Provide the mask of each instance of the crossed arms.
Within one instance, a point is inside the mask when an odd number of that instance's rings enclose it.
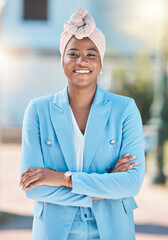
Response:
[[[25,114],[23,128],[22,156],[21,165],[21,171],[22,173],[20,183],[22,190],[25,190],[27,197],[40,201],[44,201],[67,206],[83,206],[88,207],[92,206],[92,200],[109,199],[118,199],[133,196],[137,194],[143,181],[144,173],[144,162],[143,139],[141,125],[141,119],[136,106],[132,99],[129,104],[129,108],[127,107],[123,124],[123,140],[119,158],[111,172],[102,174],[94,173],[89,174],[82,172],[73,172],[71,185],[72,189],[66,189],[65,185],[64,172],[59,172],[41,167],[43,164],[43,157],[41,152],[40,137],[40,133],[38,119],[38,115],[34,103],[30,104]],[[127,149],[131,149],[131,153],[135,152],[137,156],[130,156],[125,154]],[[33,168],[33,159],[39,167]],[[137,162],[133,161],[137,158]]]

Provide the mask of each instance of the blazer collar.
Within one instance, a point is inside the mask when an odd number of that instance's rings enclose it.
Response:
[[[54,96],[53,103],[61,110],[62,110],[66,109],[69,104],[68,91],[68,86],[56,94]]]
[[[54,95],[53,102],[53,103],[57,105],[57,107],[61,110],[67,109],[68,106],[69,108],[69,103],[68,90],[68,86],[62,90],[58,93]],[[105,92],[100,88],[98,84],[97,85],[96,91],[92,105],[92,108],[98,108],[105,104],[105,103],[109,101],[107,97],[106,96]]]

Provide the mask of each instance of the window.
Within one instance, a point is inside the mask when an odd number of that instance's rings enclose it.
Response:
[[[27,20],[47,20],[47,0],[24,0],[24,19]]]

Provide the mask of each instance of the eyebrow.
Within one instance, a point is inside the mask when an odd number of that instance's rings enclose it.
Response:
[[[78,51],[80,50],[75,48],[70,48],[68,51],[68,52],[73,50]]]
[[[78,51],[80,50],[75,48],[71,48],[67,51],[69,52],[70,51],[75,51],[73,50]],[[87,51],[93,51],[97,52],[98,51],[94,48],[89,48],[91,49],[87,49]]]
[[[92,50],[96,52],[98,51],[94,48],[89,48],[91,49],[87,49],[87,51],[91,51]]]

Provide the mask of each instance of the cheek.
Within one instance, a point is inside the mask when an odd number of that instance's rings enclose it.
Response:
[[[73,62],[69,61],[68,62],[65,58],[62,64],[63,66],[63,68],[65,73],[69,73],[72,72],[73,66]]]
[[[67,64],[71,63],[72,59],[70,59],[68,55],[65,53],[62,59],[62,64],[63,66]]]
[[[93,67],[96,73],[99,73],[102,67],[101,62],[99,58],[95,58],[97,59],[93,59],[90,63]]]
[[[67,63],[68,63],[67,58],[64,57],[62,61],[63,68],[64,67],[66,67]]]
[[[101,69],[101,65],[96,63],[94,65],[95,72],[98,74],[100,73]]]
[[[67,67],[68,66],[73,66],[75,63],[74,59],[70,59],[65,57],[66,58],[64,58],[62,63],[64,64],[62,65]]]
[[[64,73],[68,78],[69,74],[69,71],[68,66],[64,61],[63,65],[63,69]]]

